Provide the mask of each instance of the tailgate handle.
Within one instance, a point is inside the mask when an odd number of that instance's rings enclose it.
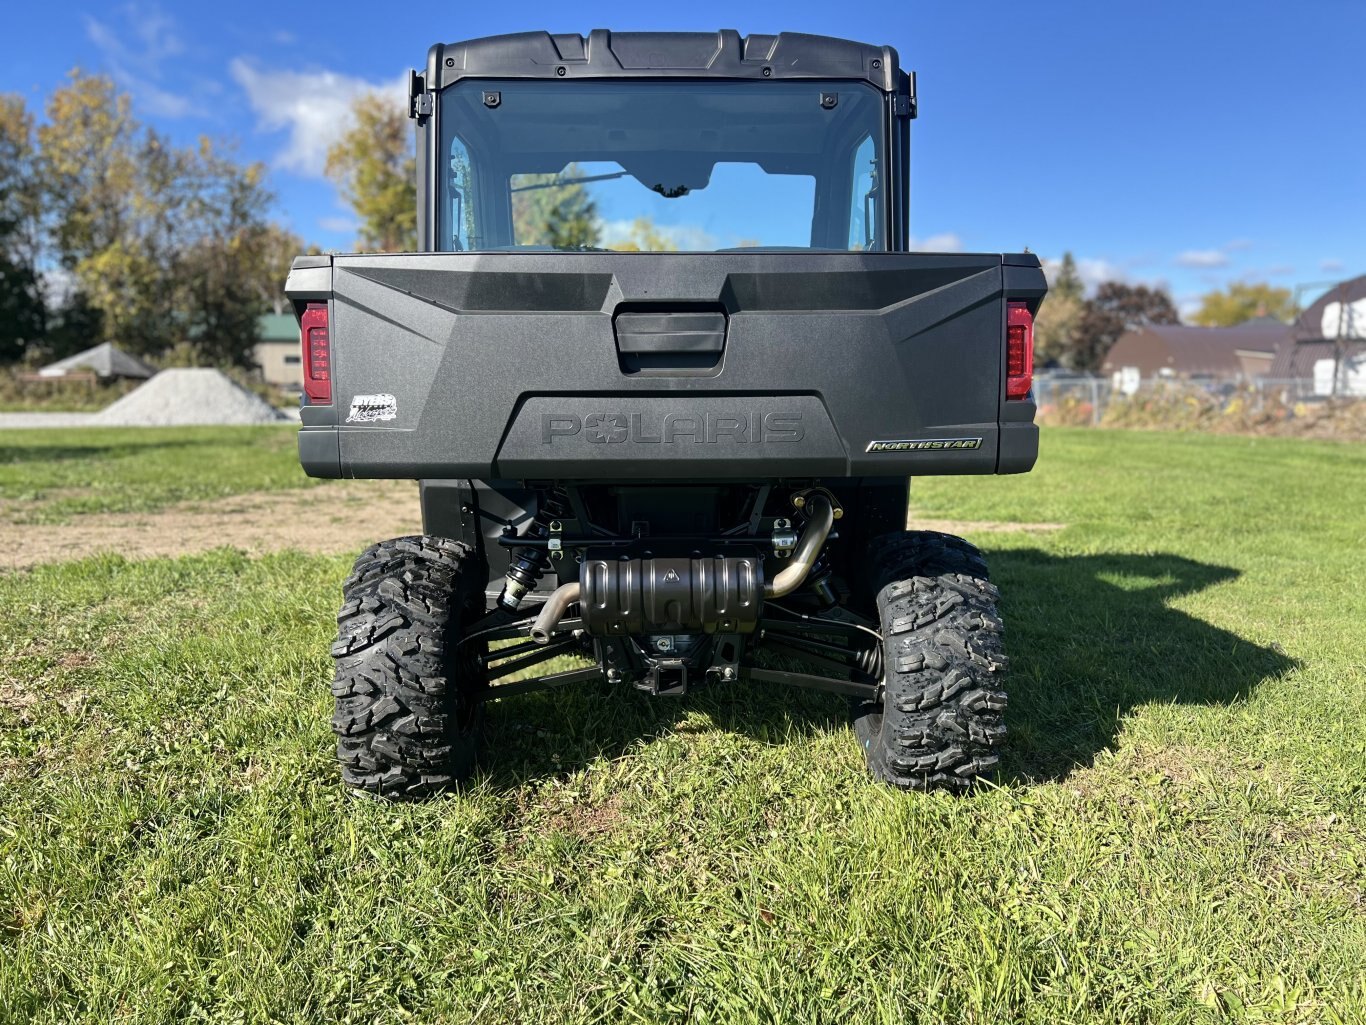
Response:
[[[617,315],[613,322],[619,354],[657,356],[670,354],[689,355],[707,354],[718,355],[724,350],[727,322],[726,313],[718,311],[624,312]]]

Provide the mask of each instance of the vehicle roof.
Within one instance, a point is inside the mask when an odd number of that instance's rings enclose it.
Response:
[[[595,78],[608,77],[774,79],[830,79],[866,81],[885,92],[905,91],[895,49],[824,36],[795,33],[741,35],[736,29],[711,32],[616,32],[597,28],[586,36],[539,31],[495,36],[432,46],[428,56],[428,88],[441,89],[464,78]]]

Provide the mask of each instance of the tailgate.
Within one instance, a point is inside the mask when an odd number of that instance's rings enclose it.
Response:
[[[306,303],[328,302],[332,403],[305,407],[299,445],[306,470],[316,476],[491,479],[641,477],[661,480],[1011,472],[1030,468],[1037,445],[1032,402],[1004,402],[1003,357],[1005,299],[1024,299],[1035,309],[1046,288],[1036,258],[957,254],[763,253],[660,254],[591,252],[324,256],[297,260],[286,290],[300,312]]]

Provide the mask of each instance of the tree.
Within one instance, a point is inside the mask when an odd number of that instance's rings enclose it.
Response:
[[[672,238],[660,230],[649,217],[642,216],[634,220],[630,233],[626,239],[611,244],[608,248],[618,251],[629,252],[678,252],[678,245]]]
[[[103,337],[103,320],[101,311],[91,304],[89,297],[76,288],[53,302],[47,320],[45,332],[41,343],[37,348],[45,360],[61,359],[89,348]]]
[[[264,187],[265,169],[260,163],[242,167],[214,150],[208,139],[202,139],[193,165],[194,199],[188,211],[187,244],[179,258],[181,287],[185,290],[186,334],[201,360],[210,364],[250,366],[258,336],[258,317],[270,307],[270,295],[281,287],[284,279],[270,280],[280,269],[271,263],[272,229],[263,216],[272,196]]]
[[[1180,324],[1179,315],[1168,293],[1164,289],[1129,285],[1118,282],[1105,282],[1098,287],[1095,295],[1084,304],[1082,315],[1076,328],[1076,368],[1094,372],[1099,369],[1108,351],[1125,331],[1150,324]]]
[[[1269,316],[1285,323],[1291,322],[1297,313],[1290,289],[1274,287],[1266,283],[1246,283],[1234,282],[1224,290],[1215,290],[1202,297],[1200,309],[1191,317],[1195,323],[1204,326],[1236,326],[1256,317]]]
[[[68,270],[125,239],[126,223],[132,215],[134,184],[137,173],[137,135],[127,95],[118,94],[111,80],[104,76],[87,76],[78,69],[70,72],[68,84],[54,91],[46,105],[47,122],[38,129],[45,205],[51,218],[53,240],[60,263]]]
[[[272,312],[279,314],[288,311],[288,302],[283,289],[293,261],[297,256],[321,253],[319,246],[305,243],[301,238],[281,226],[272,223],[267,225],[262,243],[262,256],[260,265],[256,269],[256,285],[263,303]]]
[[[414,251],[417,245],[416,161],[413,135],[404,109],[373,92],[360,95],[352,104],[353,125],[328,151],[325,173],[336,182],[360,221],[358,247],[363,250],[387,252]]]
[[[272,261],[271,230],[264,214],[271,200],[261,164],[242,167],[203,138],[195,148],[177,148],[132,117],[127,99],[107,78],[76,73],[48,99],[48,123],[39,129],[40,158],[56,258],[73,279],[76,303],[63,313],[63,334],[70,335],[69,325],[99,329],[99,337],[144,355],[156,357],[179,345],[205,364],[249,366],[257,339],[257,320],[281,282],[267,283],[266,276],[279,274],[278,261]]]
[[[1040,366],[1061,366],[1071,368],[1077,367],[1077,329],[1084,311],[1084,288],[1071,253],[1066,252],[1058,269],[1049,282],[1049,292],[1035,321],[1035,363]]]
[[[174,328],[167,310],[168,269],[158,266],[157,255],[168,250],[176,216],[185,197],[170,190],[177,179],[176,157],[153,132],[141,132],[131,114],[129,101],[106,76],[88,76],[77,70],[48,98],[46,123],[38,129],[45,204],[51,220],[52,238],[60,266],[71,273],[89,305],[100,311],[103,338],[149,354],[174,342]]]
[[[521,245],[545,245],[561,248],[597,247],[600,243],[600,230],[596,203],[582,183],[560,184],[554,183],[581,177],[584,171],[572,162],[559,174],[524,174],[513,176],[513,187],[524,191],[513,192],[514,243]]]
[[[41,194],[36,159],[33,118],[19,95],[0,95],[0,362],[12,362],[22,357],[28,349],[40,340],[46,329],[46,308],[38,266],[41,220]]]

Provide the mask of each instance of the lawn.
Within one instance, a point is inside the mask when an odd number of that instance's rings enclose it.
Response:
[[[286,425],[178,428],[79,428],[0,430],[0,514],[27,523],[67,522],[82,514],[150,512],[179,502],[217,499],[243,493],[303,487],[316,483],[300,471],[295,445],[296,430]]]
[[[981,1022],[1366,1021],[1366,451],[1358,444],[1059,429],[1046,432],[1039,470],[1021,478],[916,481],[912,509],[924,517],[1067,524],[1057,532],[979,534],[1003,591],[1011,665],[1010,746],[999,781],[963,799],[900,794],[866,780],[841,699],[765,686],[714,688],[671,702],[604,685],[506,700],[490,708],[486,771],[466,792],[417,806],[384,806],[344,792],[331,762],[327,648],[347,559],[291,553],[252,559],[230,551],[135,563],[107,557],[0,577],[0,1022]],[[207,496],[241,467],[255,489],[279,480],[275,435],[247,435],[251,456],[142,432],[106,461],[86,435],[52,445],[4,443],[4,494],[48,493],[74,478],[63,462],[84,460],[108,497],[188,468],[187,488]],[[220,462],[208,476],[190,451]]]

